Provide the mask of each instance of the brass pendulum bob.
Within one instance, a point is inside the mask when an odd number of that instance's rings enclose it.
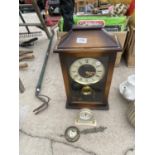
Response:
[[[92,88],[89,86],[84,86],[82,89],[82,94],[85,95],[91,95],[92,93]]]

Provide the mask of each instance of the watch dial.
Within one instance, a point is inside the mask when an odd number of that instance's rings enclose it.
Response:
[[[65,136],[66,140],[70,142],[74,142],[78,140],[80,137],[80,132],[78,128],[74,126],[72,126],[68,127],[65,131]]]
[[[80,115],[80,119],[85,120],[90,120],[93,116],[92,112],[90,110],[84,109],[82,111],[81,109]]]
[[[77,134],[77,131],[73,129],[68,131],[68,135],[70,138],[74,138]]]
[[[100,81],[103,77],[105,73],[105,69],[103,65],[99,60],[92,58],[80,58],[82,59],[78,59],[71,64],[70,71],[69,70],[71,78],[76,82],[80,84],[87,85],[96,83]]]

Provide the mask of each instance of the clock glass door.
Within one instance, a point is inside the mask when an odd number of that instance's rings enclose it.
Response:
[[[75,104],[79,102],[98,102],[98,104],[100,104],[104,97],[103,94],[105,86],[105,82],[107,77],[108,64],[109,58],[108,56],[100,57],[76,57],[68,56],[64,58],[65,62],[66,66],[67,64],[67,72],[69,79],[69,85],[71,92],[70,98],[71,102],[75,103]]]

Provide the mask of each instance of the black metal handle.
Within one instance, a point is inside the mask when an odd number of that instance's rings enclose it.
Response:
[[[53,33],[49,43],[45,57],[42,68],[40,74],[38,82],[36,88],[36,94],[38,94],[40,92],[41,86],[43,79],[46,67],[48,59],[50,53],[51,47],[53,40],[54,34],[54,30],[51,32]]]
[[[27,41],[22,42],[20,45],[21,47],[32,46],[34,42],[35,41],[39,39],[36,37],[34,38],[33,38]]]
[[[36,114],[37,114],[44,110],[48,107],[48,102],[49,104],[50,98],[48,96],[40,94],[41,90],[42,83],[44,76],[44,74],[46,69],[48,58],[51,50],[54,34],[54,30],[52,30],[52,38],[51,36],[50,40],[47,50],[43,64],[40,74],[38,82],[36,87],[35,94],[35,95],[42,103],[43,101],[42,105],[41,105],[32,111],[35,113]]]

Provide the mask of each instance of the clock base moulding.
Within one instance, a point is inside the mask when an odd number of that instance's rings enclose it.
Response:
[[[78,102],[72,102],[66,101],[66,108],[69,109],[77,109],[88,108],[94,110],[92,109],[99,110],[109,110],[109,106],[108,101],[104,101],[103,103],[101,102],[93,102],[93,104],[90,103],[92,102],[90,102],[86,104],[85,104],[81,102],[80,103]]]

